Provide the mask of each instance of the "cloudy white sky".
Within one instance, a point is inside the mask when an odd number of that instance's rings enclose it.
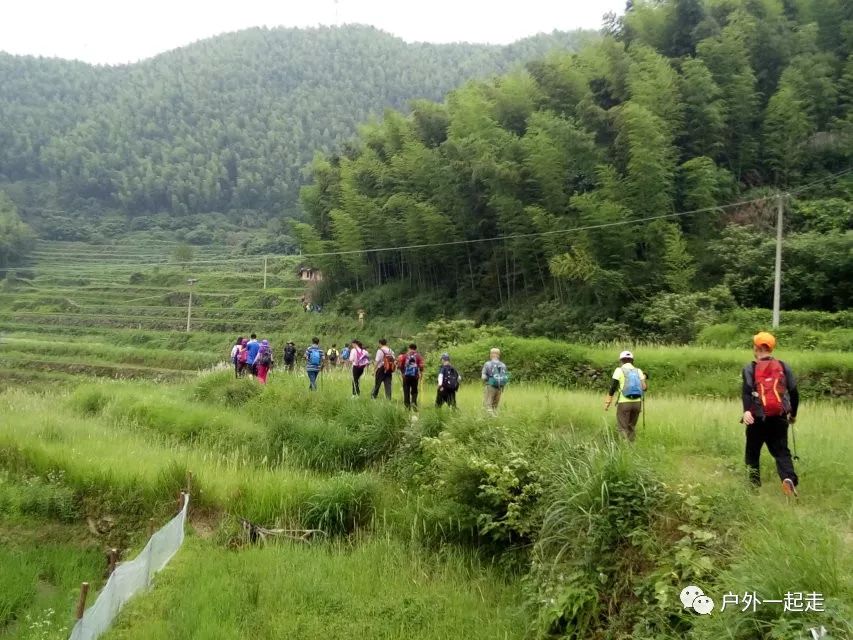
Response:
[[[257,26],[308,26],[355,23],[369,24],[411,41],[449,42],[458,41],[506,43],[541,32],[600,27],[602,15],[609,11],[623,12],[626,0],[250,0],[26,0],[22,2],[0,0],[0,50],[11,53],[61,57],[103,64],[116,64],[134,61],[217,34]]]

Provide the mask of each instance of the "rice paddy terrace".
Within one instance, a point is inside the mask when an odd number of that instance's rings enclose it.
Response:
[[[271,332],[298,313],[305,289],[295,273],[295,260],[270,260],[264,275],[264,257],[239,257],[224,247],[194,248],[191,260],[176,265],[174,243],[126,240],[121,244],[99,245],[65,242],[40,242],[31,265],[14,271],[0,289],[0,381],[63,380],[82,375],[101,377],[175,379],[220,362],[228,341],[220,345],[225,335],[252,330]],[[179,335],[186,331],[190,292],[192,288],[191,335]]]

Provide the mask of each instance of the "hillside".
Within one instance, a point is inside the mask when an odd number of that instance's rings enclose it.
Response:
[[[312,224],[295,228],[303,253],[312,254],[329,278],[328,298],[350,308],[424,303],[422,316],[463,313],[480,321],[507,322],[519,333],[559,336],[573,335],[689,341],[718,314],[737,307],[768,307],[772,304],[777,193],[784,192],[785,227],[782,308],[842,311],[853,304],[850,293],[853,241],[853,46],[853,5],[821,1],[781,2],[675,0],[634,4],[622,20],[612,23],[608,35],[575,55],[556,53],[503,77],[465,85],[441,103],[420,103],[411,115],[389,112],[382,122],[364,127],[354,151],[316,159],[312,167],[312,183],[303,189],[302,202]]]
[[[437,100],[467,80],[500,73],[558,47],[571,49],[591,36],[580,32],[536,36],[508,46],[410,44],[371,27],[352,26],[314,29],[252,29],[211,38],[130,66],[102,67],[62,60],[0,55],[0,188],[4,188],[45,237],[78,241],[93,233],[88,221],[116,213],[136,217],[135,228],[145,228],[153,223],[137,220],[153,213],[166,213],[157,220],[219,211],[232,221],[255,222],[279,215],[294,216],[303,168],[317,151],[333,152],[355,134],[357,125],[387,108],[403,109],[414,98]],[[187,227],[196,227],[200,219],[187,219]],[[106,233],[120,231],[114,221]]]

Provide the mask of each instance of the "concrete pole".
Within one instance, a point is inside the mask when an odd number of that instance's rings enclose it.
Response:
[[[190,285],[189,293],[188,306],[187,323],[186,328],[186,332],[189,333],[191,329],[191,321],[192,299],[192,285]]]
[[[781,276],[782,260],[783,219],[784,197],[780,194],[777,199],[777,229],[775,267],[772,326],[775,329],[779,327],[780,321]]]

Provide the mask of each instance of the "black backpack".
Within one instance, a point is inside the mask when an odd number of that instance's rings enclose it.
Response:
[[[450,365],[444,369],[442,385],[446,390],[455,391],[459,389],[459,375],[456,369]]]
[[[287,362],[292,362],[295,360],[296,348],[292,345],[287,345],[284,350],[284,360]]]
[[[272,363],[272,355],[270,351],[266,351],[261,355],[259,363],[263,366],[269,367]]]

